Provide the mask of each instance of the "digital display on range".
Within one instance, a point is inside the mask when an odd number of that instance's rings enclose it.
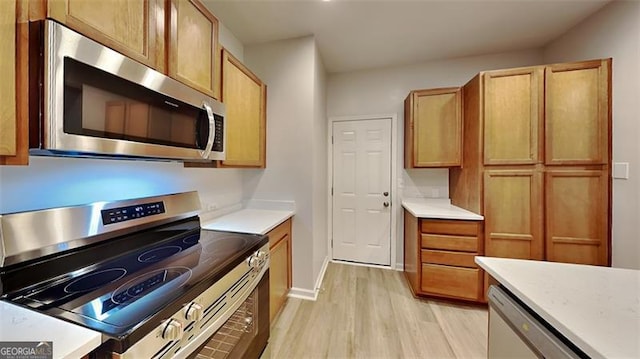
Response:
[[[149,203],[137,205],[115,208],[102,210],[101,212],[104,225],[112,224],[159,214],[165,213],[164,202],[155,202],[153,203]]]

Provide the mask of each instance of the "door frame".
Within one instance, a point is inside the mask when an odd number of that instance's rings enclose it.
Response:
[[[398,195],[397,176],[398,178],[398,158],[399,150],[397,114],[375,114],[373,115],[333,116],[329,117],[327,142],[328,154],[327,164],[328,168],[327,193],[328,210],[327,215],[328,240],[327,244],[330,261],[335,262],[346,263],[366,266],[398,270],[402,270],[402,263],[398,263],[397,252],[398,224],[398,219],[401,212],[401,202]],[[391,198],[390,251],[390,266],[370,264],[361,264],[343,261],[334,259],[332,244],[333,236],[333,197],[331,193],[333,182],[333,146],[332,141],[334,122],[374,120],[379,119],[391,119],[391,137],[390,141],[391,149]]]

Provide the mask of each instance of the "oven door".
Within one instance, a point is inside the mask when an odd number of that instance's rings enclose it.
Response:
[[[224,108],[221,103],[162,74],[122,55],[50,20],[45,20],[44,25],[44,86],[43,93],[44,119],[38,144],[32,144],[32,154],[56,154],[80,156],[115,156],[146,157],[168,159],[224,159]]]
[[[259,358],[267,343],[269,335],[269,300],[268,271],[263,277],[257,287],[233,314],[211,338],[197,350],[189,356],[189,358],[210,359],[246,359]]]

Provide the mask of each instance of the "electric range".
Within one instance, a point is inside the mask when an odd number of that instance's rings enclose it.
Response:
[[[268,282],[268,237],[260,235],[201,230],[199,216],[199,199],[196,192],[177,194],[11,214],[0,216],[0,265],[0,299],[101,332],[103,344],[90,356],[95,357],[147,357],[151,358],[186,357],[195,353],[234,314],[261,283]],[[261,351],[268,336],[268,326],[260,322],[262,342],[254,345]],[[268,283],[260,297],[268,304]],[[251,325],[255,313],[249,312]]]

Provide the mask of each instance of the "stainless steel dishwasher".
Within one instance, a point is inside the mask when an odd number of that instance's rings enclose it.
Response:
[[[531,310],[522,304],[503,288],[492,285],[489,289],[488,297],[489,301],[489,327],[488,358],[506,358],[510,359],[517,358],[587,358],[589,357],[558,334],[541,320],[535,317]]]

